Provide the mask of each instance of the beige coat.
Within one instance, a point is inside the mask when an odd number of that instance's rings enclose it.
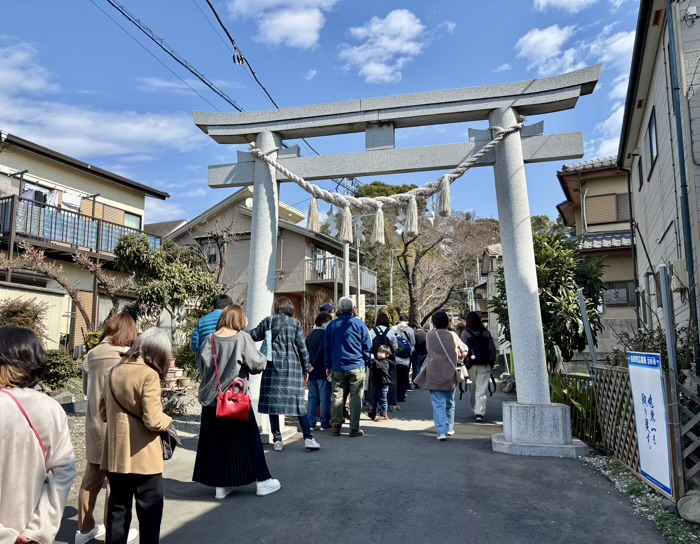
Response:
[[[124,407],[134,414],[142,417],[138,420],[124,412],[116,403],[109,387],[109,374],[105,378],[104,392],[100,404],[100,416],[107,425],[101,464],[101,468],[110,472],[125,474],[139,474],[148,475],[163,473],[162,445],[159,434],[171,425],[172,419],[162,411],[160,380],[158,374],[141,359],[132,357],[117,365],[111,370],[114,393]]]
[[[426,347],[428,354],[419,374],[413,382],[425,389],[440,391],[454,391],[457,384],[456,368],[458,361],[464,357],[464,352],[462,348],[462,343],[454,332],[442,329],[428,332],[426,336]]]
[[[0,395],[0,544],[13,544],[20,534],[40,544],[52,544],[58,532],[69,492],[75,476],[75,459],[65,412],[57,402],[44,393],[31,389],[7,388],[23,406],[42,440],[47,453],[45,461],[38,441],[27,421],[12,399],[4,394]]]
[[[101,463],[105,430],[105,424],[100,416],[99,409],[99,404],[103,394],[105,373],[120,362],[124,351],[128,350],[128,347],[112,346],[106,338],[88,353],[83,364],[83,374],[84,392],[87,396],[87,406],[85,426],[86,454],[87,462],[98,465]]]

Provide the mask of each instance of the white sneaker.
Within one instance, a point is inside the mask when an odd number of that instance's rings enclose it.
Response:
[[[97,538],[106,535],[106,529],[104,525],[96,525],[92,530],[86,533],[81,533],[80,531],[76,531],[75,540],[75,544],[84,544],[95,538]]]
[[[133,528],[131,528],[128,533],[127,538],[127,544],[135,541],[138,537],[139,533],[137,529]]]
[[[215,499],[220,500],[224,499],[225,498],[231,493],[234,491],[234,487],[217,487],[216,490]]]
[[[453,430],[449,430],[447,433],[448,436],[453,436],[455,433],[455,431]]]
[[[257,482],[257,489],[256,496],[265,496],[273,493],[277,491],[281,488],[281,483],[277,480],[271,478],[262,482]]]
[[[445,441],[447,438],[446,434],[442,433],[437,435],[437,440],[441,441]]]
[[[320,444],[313,438],[309,438],[305,439],[305,449],[312,450],[316,450],[320,449]]]
[[[274,451],[282,451],[283,449],[283,442],[280,440],[274,442],[273,447]]]

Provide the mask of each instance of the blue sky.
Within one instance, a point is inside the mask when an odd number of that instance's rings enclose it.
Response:
[[[338,0],[213,0],[235,39],[277,102],[283,107],[483,85],[549,76],[601,62],[604,67],[598,90],[591,96],[583,97],[575,110],[545,116],[545,134],[584,130],[587,159],[616,153],[638,6],[637,0],[509,0],[484,2],[473,0],[398,1]],[[0,34],[0,129],[172,193],[166,203],[148,199],[146,222],[193,217],[230,194],[230,190],[207,188],[207,165],[235,162],[235,148],[214,143],[193,125],[191,111],[233,111],[229,105],[196,81],[104,0],[29,0],[3,3],[4,32]],[[272,108],[242,66],[234,65],[225,43],[209,24],[216,25],[204,0],[121,0],[124,5],[248,112]],[[453,186],[452,206],[486,217],[497,217],[492,168],[475,168]],[[532,214],[556,215],[555,205],[563,199],[555,174],[560,162],[527,166]],[[397,145],[402,147],[466,141],[467,124],[398,130]],[[312,139],[321,155],[364,149],[362,135]],[[308,196],[293,184],[284,184],[281,199],[306,211]],[[382,178],[389,183],[425,183],[438,177],[439,172]],[[130,37],[99,8],[128,30]],[[196,95],[170,69],[203,96]]]

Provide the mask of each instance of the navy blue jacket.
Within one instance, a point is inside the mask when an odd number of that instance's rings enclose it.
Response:
[[[308,376],[310,380],[326,380],[326,374],[324,352],[325,329],[321,328],[314,328],[311,333],[307,336],[306,341],[307,349],[309,353],[309,364],[313,369]]]
[[[325,368],[338,372],[346,372],[370,364],[371,356],[371,344],[369,332],[364,322],[350,314],[342,314],[328,324],[325,333],[324,352]]]

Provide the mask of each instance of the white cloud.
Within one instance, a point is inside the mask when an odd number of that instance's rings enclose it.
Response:
[[[452,21],[446,20],[438,25],[437,30],[445,29],[449,35],[453,34],[456,29],[457,25],[458,24]]]
[[[624,114],[624,102],[619,101],[613,104],[610,115],[603,121],[597,124],[594,131],[601,137],[593,141],[594,147],[593,155],[597,157],[603,157],[613,155],[617,155],[621,128]]]
[[[314,79],[318,72],[314,69],[310,69],[304,76],[304,78],[308,81],[312,81],[310,80]]]
[[[106,111],[88,106],[67,104],[44,96],[58,91],[59,87],[51,81],[50,73],[38,62],[38,53],[34,47],[25,43],[0,46],[0,107],[1,129],[79,158],[135,155],[146,156],[166,149],[184,151],[198,147],[206,140],[193,125],[190,116],[184,113],[165,114],[130,111]]]
[[[609,0],[610,4],[612,7],[613,11],[615,11],[619,9],[627,0]]]
[[[182,196],[188,198],[196,198],[205,196],[209,193],[206,187],[198,187],[200,188],[193,189],[177,196]]]
[[[339,0],[229,0],[228,5],[229,11],[234,17],[251,18],[256,20],[258,27],[258,33],[255,39],[266,44],[275,46],[282,45],[304,49],[310,49],[316,46],[320,38],[320,33],[326,22],[325,14],[332,9]]]
[[[355,68],[366,83],[396,83],[402,80],[401,70],[409,62],[422,53],[425,43],[425,27],[417,16],[405,9],[392,10],[385,18],[374,17],[363,26],[350,28],[351,37],[361,42],[359,45],[340,44],[339,58],[344,61],[346,69]]]
[[[140,84],[137,89],[149,92],[168,92],[176,94],[196,94],[195,91],[204,91],[209,92],[209,90],[200,80],[189,78],[184,81],[154,77],[139,78]],[[242,89],[246,87],[238,82],[215,80],[211,82],[221,88],[229,88]]]
[[[629,80],[629,73],[622,73],[616,77],[613,81],[612,88],[608,95],[610,99],[617,100],[623,100],[626,98]]]
[[[540,11],[545,11],[550,7],[557,9],[561,9],[570,13],[576,13],[591,6],[599,0],[534,0],[534,7]]]
[[[561,27],[556,24],[543,29],[533,28],[519,39],[515,46],[517,56],[524,59],[528,62],[528,70],[536,69],[541,76],[551,75],[560,71],[568,71],[576,65],[574,60],[575,52],[570,50],[562,51],[563,47],[576,32],[576,25]]]
[[[163,201],[151,198],[147,198],[145,202],[145,223],[159,222],[171,220],[182,219],[190,216],[181,205],[171,201]]]
[[[499,72],[503,72],[512,70],[512,66],[508,63],[504,63],[493,69],[492,72],[498,73]]]

